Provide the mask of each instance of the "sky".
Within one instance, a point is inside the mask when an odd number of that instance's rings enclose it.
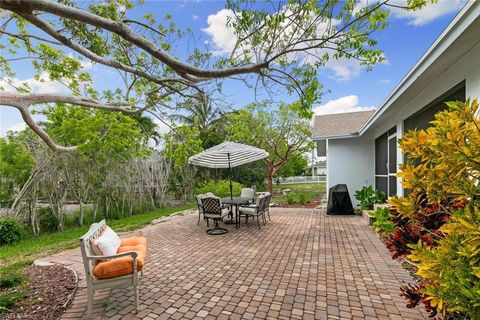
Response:
[[[366,71],[355,62],[351,61],[330,62],[327,66],[318,72],[318,77],[324,88],[325,93],[320,102],[314,106],[315,114],[321,114],[356,111],[372,109],[380,106],[382,102],[441,33],[465,4],[465,0],[439,0],[437,4],[432,4],[420,11],[411,12],[393,11],[390,17],[390,25],[384,30],[376,35],[379,49],[383,50],[387,61],[377,65],[370,71]],[[191,28],[196,36],[196,41],[202,45],[206,45],[220,55],[227,54],[235,42],[234,35],[225,25],[228,14],[223,1],[145,1],[144,5],[136,10],[135,14],[141,15],[148,12],[162,18],[166,13],[170,13],[179,28]],[[253,91],[237,81],[227,80],[224,85],[226,104],[239,108],[253,102],[255,98]],[[63,86],[57,83],[35,81],[32,77],[30,65],[20,62],[13,66],[19,82],[27,81],[34,92],[64,92]],[[0,107],[0,136],[4,136],[9,131],[22,130],[25,126],[17,110],[9,107]],[[112,71],[84,62],[84,68],[91,72],[96,87],[105,88],[119,80]],[[160,133],[168,131],[168,127],[158,121]],[[279,97],[288,102],[295,98],[286,95]],[[192,43],[182,43],[182,46],[192,45]],[[363,2],[368,0],[358,0]]]

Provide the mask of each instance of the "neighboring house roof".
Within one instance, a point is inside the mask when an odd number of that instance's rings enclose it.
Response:
[[[312,135],[314,140],[320,139],[344,137],[357,135],[359,131],[362,127],[375,112],[375,110],[370,110],[368,111],[363,111],[344,113],[331,114],[315,116],[313,126]]]

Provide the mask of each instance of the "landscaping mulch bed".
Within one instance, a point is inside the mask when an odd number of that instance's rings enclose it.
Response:
[[[14,309],[9,312],[17,318],[36,319],[43,320],[58,319],[71,302],[71,298],[77,286],[77,278],[74,272],[71,270],[59,265],[45,266],[41,266],[29,265],[24,268],[22,272],[29,278],[24,290],[28,291],[28,297],[20,301]]]
[[[312,201],[304,204],[297,203],[293,204],[279,204],[278,207],[285,208],[317,208],[322,203],[319,201]]]

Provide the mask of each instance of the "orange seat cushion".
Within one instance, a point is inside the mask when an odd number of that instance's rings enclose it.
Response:
[[[145,247],[147,246],[147,242],[145,237],[141,237],[137,236],[139,237],[133,237],[122,239],[121,240],[121,246],[129,246],[144,245]]]
[[[130,256],[125,256],[106,261],[102,261],[98,262],[94,268],[93,273],[94,276],[99,279],[106,279],[126,275],[133,273],[133,258]],[[122,242],[122,246],[118,249],[117,253],[120,253],[134,251],[138,253],[137,260],[137,270],[140,271],[143,269],[144,264],[147,253],[146,244],[146,240],[141,240],[145,245],[141,244],[133,245],[123,245],[123,239]],[[132,242],[125,242],[128,243],[134,243]]]

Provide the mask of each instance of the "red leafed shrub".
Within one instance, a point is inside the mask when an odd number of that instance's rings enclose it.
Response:
[[[427,203],[423,194],[418,194],[414,211],[407,214],[401,210],[399,213],[393,205],[390,211],[392,219],[396,226],[394,233],[389,236],[386,240],[387,247],[392,254],[393,259],[408,255],[411,251],[410,245],[416,244],[420,241],[424,244],[434,248],[436,241],[444,235],[438,230],[448,219],[452,210],[457,210],[463,208],[466,203],[462,200],[455,200],[448,203]]]
[[[400,288],[401,292],[400,296],[404,297],[407,301],[407,308],[414,308],[421,302],[422,302],[426,311],[430,313],[430,317],[435,317],[437,314],[436,308],[432,307],[427,295],[423,294],[421,291],[425,288],[425,284],[421,283],[420,285],[414,284],[409,284]]]
[[[435,245],[435,242],[441,234],[438,230],[445,222],[448,218],[449,215],[447,211],[441,209],[441,205],[434,203],[422,207],[420,205],[410,218],[403,217],[397,212],[391,211],[395,225],[395,232],[388,237],[386,241],[387,247],[392,254],[392,258],[395,259],[409,254],[411,250],[409,245],[418,243],[419,240],[430,247]]]
[[[402,256],[409,254],[411,249],[408,246],[409,244],[416,243],[420,240],[420,229],[412,224],[408,223],[401,227],[396,226],[394,234],[393,234],[388,237],[386,241],[386,245],[389,251],[392,252],[392,258],[395,259]]]

